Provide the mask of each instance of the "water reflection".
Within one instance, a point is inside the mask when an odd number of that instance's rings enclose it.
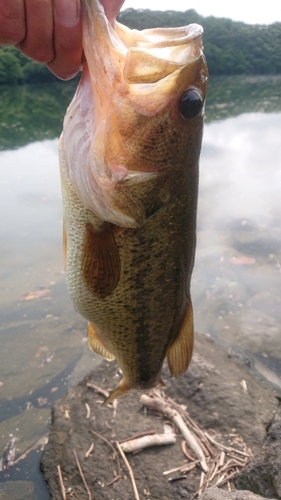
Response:
[[[281,255],[280,203],[281,165],[280,139],[281,135],[281,79],[255,79],[256,85],[250,77],[243,82],[231,79],[216,81],[210,89],[202,154],[198,219],[198,244],[192,291],[194,304],[196,328],[215,337],[239,359],[249,363],[273,384],[281,389],[281,303],[280,283]],[[18,437],[17,447],[21,453],[47,432],[51,405],[70,385],[76,383],[98,360],[88,349],[85,341],[86,323],[73,309],[66,290],[61,245],[62,216],[57,151],[57,139],[34,142],[14,151],[5,149],[27,143],[37,137],[57,137],[66,104],[59,110],[59,94],[51,94],[50,101],[55,112],[53,122],[50,116],[36,123],[24,108],[22,99],[28,99],[27,110],[37,105],[23,89],[21,97],[11,108],[11,94],[1,93],[2,102],[6,102],[6,116],[2,107],[0,134],[2,141],[0,145],[0,214],[0,345],[0,453],[12,433]],[[36,498],[48,498],[48,494],[41,489]],[[24,129],[19,140],[20,126]],[[47,93],[40,97],[46,101]]]
[[[280,213],[281,163],[280,139],[281,127],[281,114],[248,113],[210,124],[205,127],[204,144],[201,159],[201,172],[198,223],[198,242],[196,262],[193,284],[193,292],[197,328],[204,332],[209,332],[225,344],[242,350],[250,355],[256,368],[263,372],[272,383],[281,388],[281,342],[281,285],[280,281],[281,241]],[[260,361],[271,368],[274,373],[261,369]]]

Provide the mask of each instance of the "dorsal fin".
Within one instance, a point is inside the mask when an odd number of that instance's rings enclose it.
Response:
[[[121,267],[118,247],[116,243],[111,224],[105,221],[101,229],[96,230],[91,223],[87,223],[84,237],[83,246],[82,267],[83,277],[88,288],[97,298],[104,299],[110,295],[114,290],[119,282]]]

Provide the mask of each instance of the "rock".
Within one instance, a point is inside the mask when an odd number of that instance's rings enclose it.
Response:
[[[118,401],[116,417],[111,405],[104,407],[100,404],[104,398],[101,394],[96,394],[86,383],[91,383],[105,390],[115,387],[120,379],[120,374],[116,364],[104,361],[54,405],[49,442],[45,449],[42,460],[42,469],[50,490],[53,500],[61,500],[56,465],[60,465],[66,489],[72,488],[80,500],[89,499],[76,465],[73,450],[77,453],[84,475],[93,497],[102,500],[122,499],[129,500],[133,497],[132,487],[126,467],[121,461],[122,477],[111,485],[107,486],[114,478],[114,471],[119,470],[110,445],[96,435],[89,432],[89,428],[110,442],[115,439],[121,440],[129,436],[149,430],[163,433],[163,419],[150,411],[146,415],[139,402],[140,392],[132,391]],[[206,429],[216,433],[220,440],[232,433],[239,434],[254,452],[259,452],[266,437],[266,429],[278,408],[277,393],[260,386],[244,367],[232,362],[224,351],[205,336],[197,334],[194,356],[189,369],[186,374],[178,379],[172,379],[166,366],[163,370],[163,379],[167,386],[166,394],[180,404],[187,405],[190,416]],[[181,447],[182,437],[178,435],[176,444],[167,446],[150,448],[135,455],[128,454],[127,458],[133,470],[141,498],[150,498],[154,500],[173,500],[190,499],[198,489],[200,480],[200,468],[188,473],[187,477],[176,481],[168,481],[170,475],[163,475],[164,471],[172,469],[184,463],[184,457]],[[93,441],[95,449],[88,458],[84,456]]]
[[[247,491],[235,491],[233,492],[223,491],[217,488],[209,488],[211,489],[207,489],[200,497],[200,500],[263,500],[263,497],[256,495],[251,492]]]
[[[274,497],[279,500],[281,499],[281,407],[280,405],[278,411],[269,429],[267,438],[260,452],[255,456],[254,456],[240,473],[236,479],[235,484],[238,489],[247,489],[253,492],[261,495],[266,498],[270,498]]]

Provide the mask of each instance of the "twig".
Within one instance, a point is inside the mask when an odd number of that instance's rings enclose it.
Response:
[[[117,476],[111,481],[106,485],[107,487],[111,485],[116,482],[116,481],[120,479],[120,476],[119,475]]]
[[[163,472],[163,475],[167,475],[174,472],[180,471],[184,472],[188,472],[196,468],[196,464],[201,462],[198,460],[190,464],[181,465],[181,466],[168,470]]]
[[[242,457],[237,457],[233,454],[229,452],[227,452],[228,456],[241,462],[241,466],[243,464],[244,467],[247,462],[249,458],[250,457],[240,458]]]
[[[179,480],[186,479],[187,476],[186,475],[182,475],[180,476],[169,478],[168,479],[169,482],[173,482]]]
[[[187,449],[187,445],[186,441],[182,441],[181,445],[182,449],[183,452],[186,457],[187,458],[192,461],[196,460],[192,457],[192,455],[190,455]]]
[[[220,481],[216,483],[217,488],[218,487],[221,486],[227,482],[235,477],[238,473],[236,470],[235,472],[234,472],[226,477],[223,478],[219,480]]]
[[[137,434],[134,435],[130,437],[126,438],[122,440],[118,440],[118,442],[120,444],[124,443],[128,441],[142,437],[148,435],[152,435],[156,434],[156,431],[152,430],[153,431],[147,431]],[[115,441],[112,442],[116,442],[117,440]]]
[[[135,500],[140,500],[140,499],[135,481],[134,477],[133,472],[129,463],[121,447],[117,441],[116,444],[116,445],[120,454],[124,461],[124,462],[128,469],[132,484],[134,492],[135,498]]]
[[[199,497],[204,490],[204,484],[206,476],[206,475],[203,471],[201,472],[199,488],[198,493],[198,495]]]
[[[114,399],[112,404],[113,408],[113,420],[116,417],[117,413],[118,400],[116,399]]]
[[[140,399],[141,403],[146,406],[163,414],[168,418],[172,420],[177,426],[188,443],[190,447],[201,461],[201,466],[204,472],[208,472],[208,467],[205,456],[202,449],[193,435],[187,427],[178,411],[170,407],[165,400],[163,400],[158,397],[150,397],[143,394]]]
[[[225,459],[225,451],[222,451],[220,455],[219,464],[220,467],[223,467]]]
[[[92,451],[93,451],[94,447],[94,443],[91,443],[90,447],[89,448],[85,454],[85,458],[88,458]]]
[[[91,493],[88,486],[84,475],[80,464],[75,450],[73,448],[73,451],[75,458],[78,469],[83,482],[86,490],[87,491],[89,500],[93,500],[92,499]]]
[[[34,444],[28,449],[19,457],[14,461],[13,461],[12,465],[14,465],[18,463],[20,461],[26,458],[26,457],[30,452],[34,450],[39,446],[45,445],[48,441],[48,436],[44,436],[41,438]]]
[[[219,448],[225,451],[230,452],[234,452],[243,456],[248,457],[249,457],[249,454],[241,451],[237,449],[232,447],[228,447],[219,443],[212,438],[206,431],[205,433],[206,437],[208,438],[210,442],[217,446]]]
[[[176,441],[176,435],[172,433],[158,434],[148,435],[127,441],[123,443],[119,443],[123,451],[127,453],[138,451],[153,446],[157,446],[174,444]]]
[[[209,479],[210,483],[218,473],[219,466],[218,462],[216,462],[212,474]]]
[[[87,419],[91,418],[90,417],[90,413],[91,413],[90,407],[88,403],[85,403],[86,411],[87,411],[86,418]]]
[[[93,389],[97,392],[105,397],[105,398],[109,397],[109,392],[91,383],[87,383],[86,386],[89,388]]]
[[[66,497],[66,492],[65,487],[63,481],[60,465],[57,465],[58,474],[59,478],[60,487],[63,500],[67,500]]]
[[[116,456],[118,468],[118,476],[122,475],[121,474],[121,470],[120,463],[118,455],[116,451],[110,442],[104,437],[100,434],[95,431],[94,431],[91,429],[89,429],[89,432],[95,435],[101,439],[109,445],[113,452],[113,460]]]

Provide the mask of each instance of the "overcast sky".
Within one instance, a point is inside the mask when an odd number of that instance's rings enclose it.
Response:
[[[280,0],[268,0],[264,2],[255,2],[247,0],[237,0],[233,1],[221,0],[199,0],[195,1],[183,0],[126,0],[122,10],[126,8],[161,10],[177,10],[184,11],[191,8],[196,10],[200,14],[204,16],[212,15],[216,17],[227,17],[237,21],[241,21],[252,24],[269,24],[277,21],[281,22],[281,7]]]

